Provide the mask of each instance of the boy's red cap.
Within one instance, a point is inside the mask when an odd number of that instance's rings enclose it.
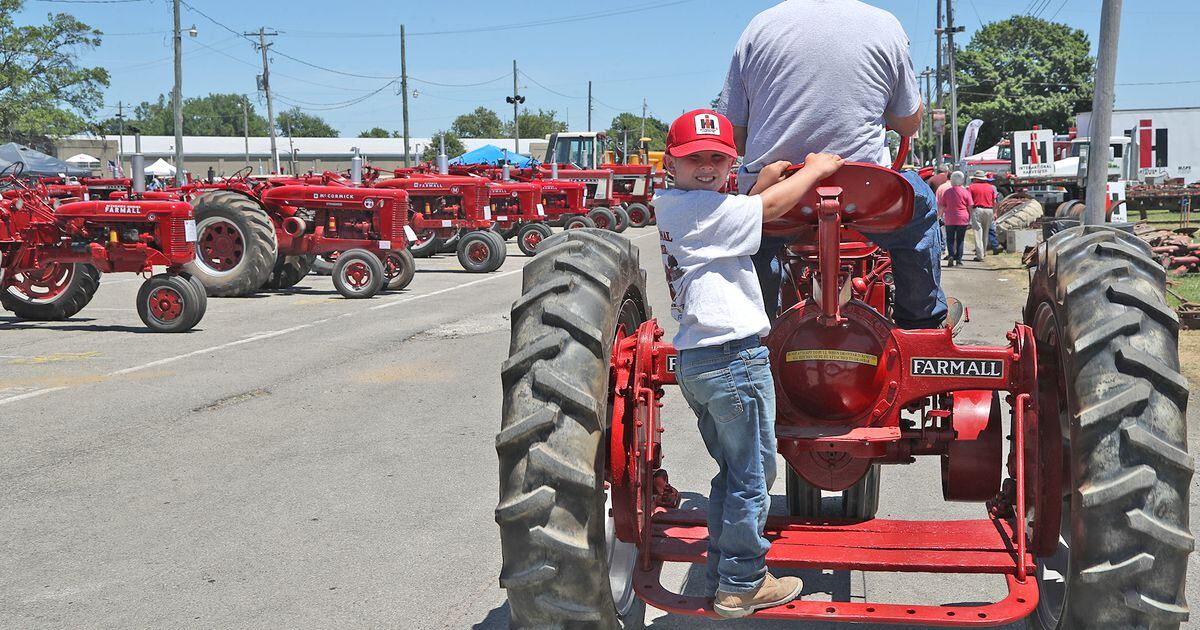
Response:
[[[674,157],[682,157],[701,151],[716,151],[734,158],[738,156],[733,136],[733,126],[726,117],[712,110],[706,109],[698,109],[683,114],[672,123],[666,139],[667,153]]]

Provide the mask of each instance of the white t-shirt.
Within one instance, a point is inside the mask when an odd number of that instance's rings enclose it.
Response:
[[[750,257],[759,250],[762,230],[763,207],[760,196],[730,195],[716,192],[669,189],[656,195],[653,201],[659,233],[663,262],[672,296],[672,316],[680,326],[673,343],[678,350],[712,346],[756,335],[763,336],[770,331],[769,321],[763,309],[762,292]]]

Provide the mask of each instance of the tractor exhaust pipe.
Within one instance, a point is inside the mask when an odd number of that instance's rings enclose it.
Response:
[[[140,132],[135,135],[135,152],[130,157],[132,191],[136,193],[144,193],[146,189],[144,156],[141,151],[140,136]]]
[[[351,159],[350,174],[350,178],[353,185],[362,185],[362,172],[363,160],[357,147],[353,147],[354,154]]]
[[[448,158],[446,154],[445,145],[444,134],[439,138],[440,144],[440,149],[436,158],[438,173],[442,175],[448,175]]]
[[[551,179],[555,179],[555,180],[559,178],[558,170],[558,166],[557,162],[552,162],[551,167]]]
[[[503,181],[511,181],[511,175],[510,166],[506,161],[502,167],[502,177]]]
[[[306,231],[307,228],[306,223],[303,219],[295,216],[290,216],[285,218],[282,224],[284,232],[293,237],[297,237],[303,235]]]

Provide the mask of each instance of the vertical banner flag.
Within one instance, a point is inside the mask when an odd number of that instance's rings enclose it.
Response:
[[[975,147],[977,140],[979,130],[984,122],[979,119],[973,119],[967,126],[964,132],[960,154],[960,158],[965,164],[965,159],[975,153]]]

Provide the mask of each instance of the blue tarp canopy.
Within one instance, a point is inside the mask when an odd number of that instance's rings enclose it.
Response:
[[[60,174],[74,176],[86,176],[91,175],[91,170],[76,167],[54,157],[15,143],[0,144],[0,162],[5,163],[20,161],[24,163],[24,175],[29,176],[56,176]]]
[[[483,164],[498,165],[506,161],[515,166],[520,167],[528,166],[532,159],[528,157],[502,149],[493,145],[485,145],[479,148],[449,160],[450,164]]]

